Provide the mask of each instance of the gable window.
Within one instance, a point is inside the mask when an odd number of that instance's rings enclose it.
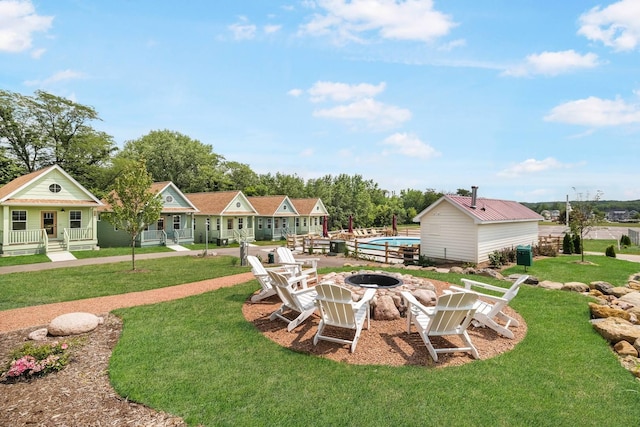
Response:
[[[238,218],[238,230],[243,229],[243,226],[244,218]]]
[[[58,184],[54,183],[49,186],[49,191],[53,193],[59,193],[61,190],[61,186]]]
[[[173,229],[175,230],[179,230],[181,227],[181,216],[179,215],[174,215],[173,218]]]
[[[27,216],[26,211],[12,211],[12,230],[26,230],[27,228]]]
[[[70,211],[69,214],[69,218],[70,222],[69,224],[71,229],[76,228],[81,228],[82,224],[82,212],[80,211]]]
[[[234,219],[231,218],[227,219],[227,228],[228,230],[232,230],[233,228],[233,220]]]

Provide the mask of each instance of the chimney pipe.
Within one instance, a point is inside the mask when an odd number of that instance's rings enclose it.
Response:
[[[476,208],[477,195],[477,191],[478,187],[476,186],[472,186],[472,191],[471,208],[474,209]]]

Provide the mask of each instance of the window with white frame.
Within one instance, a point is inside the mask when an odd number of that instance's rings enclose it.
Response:
[[[160,217],[157,222],[157,230],[164,230],[164,218],[162,217]]]
[[[257,223],[257,227],[260,231],[261,230],[263,226],[262,219],[263,218],[258,218]]]
[[[227,229],[229,230],[233,230],[233,220],[234,219],[230,218],[228,219],[227,220]]]
[[[272,228],[272,220],[273,219],[269,218],[267,220],[267,228],[270,229]]]
[[[300,226],[300,219],[301,218],[297,217],[295,219],[295,226],[298,227]]]
[[[70,211],[69,214],[69,224],[70,228],[81,228],[82,224],[82,212],[80,211]]]
[[[12,217],[12,230],[27,230],[27,215],[26,211],[22,210],[11,211]]]
[[[210,218],[207,218],[206,221],[206,230],[209,231],[210,231]]]
[[[220,218],[216,218],[216,230],[219,231],[221,230],[221,222]]]
[[[244,225],[244,218],[238,218],[238,228],[239,230],[243,229]]]
[[[275,221],[275,228],[278,229],[279,227],[279,219],[276,218]]]
[[[303,227],[307,227],[307,218],[305,218],[307,217],[303,218]]]
[[[174,215],[173,218],[173,228],[174,230],[178,230],[181,229],[181,216],[179,215]]]

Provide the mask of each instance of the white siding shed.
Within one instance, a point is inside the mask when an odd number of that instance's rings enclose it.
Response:
[[[420,222],[421,240],[420,254],[432,259],[468,262],[478,264],[489,261],[489,255],[495,251],[520,245],[535,245],[538,240],[538,222],[544,218],[518,202],[483,198],[476,198],[475,191],[472,196],[445,195],[413,218],[415,222]]]

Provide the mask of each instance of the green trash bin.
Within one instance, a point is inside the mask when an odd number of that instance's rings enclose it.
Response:
[[[533,262],[532,247],[528,245],[526,246],[517,246],[516,253],[516,257],[517,265],[522,265],[526,267],[528,266],[532,266]]]
[[[339,254],[344,252],[346,245],[346,244],[345,240],[341,240],[337,239],[335,240],[331,240],[330,243],[330,253],[335,254]]]

